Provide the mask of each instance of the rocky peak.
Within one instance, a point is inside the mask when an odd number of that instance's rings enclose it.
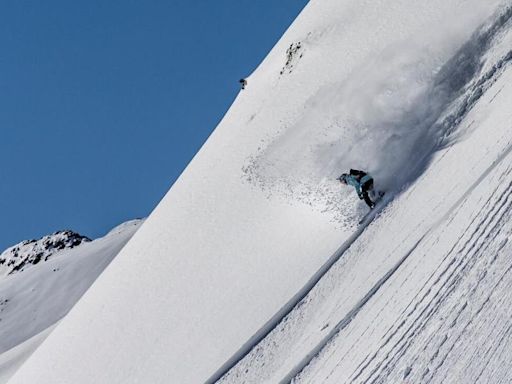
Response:
[[[38,240],[26,240],[7,249],[0,255],[0,276],[11,274],[24,270],[42,261],[46,261],[62,250],[73,248],[91,240],[88,238],[70,230],[58,231],[50,235],[45,236]]]

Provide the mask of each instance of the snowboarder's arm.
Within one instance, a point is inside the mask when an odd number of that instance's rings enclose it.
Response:
[[[360,182],[357,179],[357,178],[352,175],[350,175],[345,179],[347,182],[347,184],[351,185],[355,188],[357,193],[360,198],[362,198],[362,190]]]
[[[358,195],[361,200],[363,197],[361,185],[358,181],[354,179],[354,181],[353,185],[355,188]]]

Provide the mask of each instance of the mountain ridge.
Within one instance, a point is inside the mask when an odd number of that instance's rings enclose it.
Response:
[[[35,265],[42,261],[47,261],[60,252],[67,249],[72,249],[84,243],[90,242],[91,239],[71,230],[60,230],[48,235],[44,236],[37,240],[26,240],[8,248],[0,254],[0,277],[3,275],[8,275],[25,270],[31,266]]]

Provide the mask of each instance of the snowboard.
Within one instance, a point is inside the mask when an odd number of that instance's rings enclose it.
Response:
[[[378,192],[378,197],[375,199],[374,203],[374,207],[367,212],[359,221],[359,225],[366,224],[370,222],[380,211],[385,204],[385,201],[383,201],[383,197],[385,196],[385,192]]]

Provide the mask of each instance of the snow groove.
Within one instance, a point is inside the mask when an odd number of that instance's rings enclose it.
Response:
[[[302,361],[280,381],[280,384],[286,384],[291,383],[295,376],[297,376],[318,354],[340,331],[347,327],[368,302],[401,266],[414,251],[427,235],[429,231],[423,235],[405,255],[379,280],[370,290],[344,318],[319,342],[317,346],[308,353],[306,355]]]
[[[467,131],[460,130],[460,124],[492,85],[498,80],[512,60],[512,53],[507,53],[494,63],[490,65],[485,55],[493,45],[497,36],[509,26],[512,15],[512,7],[507,7],[492,21],[478,30],[466,44],[444,65],[436,76],[428,92],[430,98],[436,99],[436,104],[417,113],[411,110],[409,118],[429,112],[422,124],[426,124],[429,137],[436,140],[420,137],[425,150],[425,142],[431,147],[421,159],[411,165],[415,174],[408,178],[410,183],[423,172],[429,164],[431,155],[436,151],[453,144]],[[444,257],[420,290],[401,314],[399,320],[388,329],[382,338],[379,350],[367,356],[350,376],[353,383],[365,376],[369,382],[378,382],[394,365],[397,359],[406,353],[416,334],[424,330],[430,318],[461,283],[463,274],[475,264],[472,258],[480,252],[483,242],[489,240],[481,231],[493,230],[492,222],[503,211],[490,209],[491,214],[481,221],[482,214],[494,200],[494,193],[472,218],[466,228],[459,236],[452,248]],[[357,232],[343,247],[343,252],[338,251],[307,286],[302,289],[297,296],[253,338],[207,383],[214,383],[226,374],[265,339],[281,321],[285,321],[294,306],[305,304],[306,296],[362,232]],[[287,383],[300,376],[301,372],[352,320],[385,282],[379,280],[365,296],[309,351],[280,382]],[[508,146],[496,159],[431,228],[448,226],[472,193],[482,182],[511,152],[512,146]],[[463,316],[466,304],[457,309],[458,316]],[[243,377],[243,372],[234,373],[235,377]],[[501,195],[501,202],[507,205],[508,194],[504,201]],[[433,241],[440,241],[441,231]],[[332,326],[328,324],[323,326],[322,331]],[[424,232],[422,240],[431,232]],[[409,337],[400,339],[406,333]],[[387,274],[383,278],[392,277]]]
[[[439,315],[441,306],[445,306],[461,284],[474,284],[467,291],[469,297],[476,297],[477,291],[483,291],[482,284],[487,284],[487,269],[492,269],[498,258],[498,254],[508,242],[499,240],[508,230],[503,228],[510,221],[512,214],[512,195],[511,168],[508,161],[512,148],[509,143],[505,148],[456,202],[433,226],[439,228],[436,237],[428,241],[433,244],[439,243],[440,237],[449,235],[450,231],[445,232],[444,227],[450,225],[456,217],[467,211],[475,210],[468,224],[442,259],[439,265],[394,323],[392,328],[388,329],[379,343],[380,347],[376,353],[363,359],[351,376],[351,382],[373,383],[396,382],[396,374],[399,363],[403,362],[404,357],[421,333],[426,331],[427,325],[431,326],[433,317]],[[478,317],[488,303],[488,299],[474,312],[466,299],[455,303],[453,308],[447,312],[453,313],[447,333],[430,335],[422,353],[418,353],[410,366],[416,364],[416,360],[424,356],[436,341],[437,349],[431,354],[430,365],[418,379],[422,382],[430,382],[447,360],[457,341],[463,337],[463,332],[453,341],[450,337],[450,332],[455,332],[455,327],[466,329],[473,323],[467,320],[468,313],[472,313],[471,318]],[[480,207],[465,207],[476,188],[486,184],[497,185],[481,203]],[[487,178],[506,166],[506,170],[497,177],[501,182],[495,184]],[[484,269],[469,283],[466,276],[475,273],[475,267]],[[491,293],[510,271],[508,267],[496,285],[490,288]],[[330,374],[324,377],[326,381],[336,372],[334,367]],[[405,368],[408,377],[412,368]],[[482,260],[486,260],[486,267],[482,267]],[[423,295],[418,301],[418,296],[423,290]],[[388,380],[391,374],[395,375],[394,379]],[[417,254],[413,260],[423,257]],[[492,247],[498,250],[493,255]],[[341,357],[340,362],[345,358],[346,354]],[[330,358],[323,355],[322,360]],[[322,369],[325,375],[325,364]],[[410,317],[416,313],[415,318]]]
[[[476,211],[466,228],[441,261],[439,266],[419,291],[426,291],[420,300],[415,303],[411,302],[402,313],[402,316],[412,304],[414,308],[406,314],[405,319],[397,320],[398,326],[394,329],[390,329],[383,338],[384,342],[379,349],[372,357],[368,356],[363,361],[352,375],[352,382],[356,382],[363,374],[368,375],[365,369],[372,365],[372,361],[378,361],[377,367],[364,379],[359,382],[380,382],[384,379],[378,372],[389,370],[393,361],[398,361],[404,354],[416,335],[423,331],[428,321],[450,295],[457,287],[466,271],[471,268],[478,259],[478,255],[485,251],[482,245],[499,235],[499,226],[508,219],[507,215],[510,210],[512,187],[512,183],[498,185],[480,209]],[[436,243],[443,232],[441,220],[450,223],[457,212],[462,211],[469,195],[480,185],[485,181],[487,176],[495,170],[498,165],[503,164],[511,152],[512,146],[508,146],[469,188],[447,213],[442,218],[434,224],[433,228],[440,227],[440,232],[432,242]],[[404,332],[398,332],[411,321],[411,316],[418,311],[421,311]],[[383,352],[393,338],[397,340],[388,353]],[[501,178],[510,177],[511,169],[510,166]],[[460,316],[466,307],[465,303],[456,316]],[[378,354],[385,354],[384,358],[378,358]],[[445,264],[444,270],[439,269]],[[387,358],[391,361],[386,363]],[[457,321],[456,317],[452,323]]]
[[[222,366],[204,383],[207,384],[214,384],[222,378],[243,359],[283,321],[292,311],[303,303],[308,294],[337,261],[341,259],[343,255],[362,234],[371,222],[367,221],[364,225],[360,225],[355,231],[326,262],[309,280],[305,286],[295,295],[250,339]],[[393,199],[393,195],[389,192],[382,200],[382,206],[380,212],[375,213],[375,217],[379,215]]]
[[[480,215],[484,219],[479,222],[471,222],[464,232],[465,234],[472,225],[476,227],[467,240],[457,252],[444,271],[440,273],[436,280],[428,289],[425,295],[416,303],[412,312],[407,315],[407,319],[417,310],[419,306],[433,290],[434,295],[416,317],[405,332],[399,334],[398,330],[404,326],[404,321],[400,322],[397,328],[392,335],[397,341],[382,358],[377,358],[391,338],[386,339],[377,352],[370,359],[378,362],[375,367],[362,381],[366,383],[386,382],[388,375],[397,364],[417,337],[425,328],[427,323],[462,282],[465,277],[478,261],[480,257],[486,253],[487,248],[497,237],[501,232],[504,222],[508,222],[512,214],[512,182],[506,185],[505,192],[498,197],[490,208],[488,215]],[[431,362],[440,360],[433,370],[425,371],[422,377],[422,381],[433,375],[444,363],[448,355],[457,341],[462,337],[462,332],[448,350],[440,357],[441,351],[447,340],[446,334],[440,339],[437,350],[431,358]],[[466,301],[458,310],[454,308],[456,315],[450,324],[452,329],[468,306]],[[469,292],[470,297],[478,290],[487,273],[485,269]],[[371,364],[369,360],[351,381],[356,382]],[[487,299],[475,313],[474,317],[480,313],[488,301]],[[511,268],[508,268],[491,291],[500,283]],[[487,269],[496,261],[496,255],[489,260]],[[443,257],[443,262],[447,260],[454,248]],[[456,257],[460,257],[459,263],[455,263]],[[467,328],[471,323],[472,319],[464,328]],[[441,283],[439,289],[434,287]],[[509,176],[510,168],[505,175]],[[488,205],[489,199],[484,205]]]
[[[476,76],[483,68],[486,63],[482,60],[495,42],[496,38],[505,30],[510,27],[510,21],[512,17],[512,7],[508,6],[488,25],[482,27],[458,52],[443,69],[435,84],[434,89],[440,88],[445,89],[448,83],[450,89],[465,92],[456,104],[456,108],[446,116],[438,123],[434,125],[435,136],[439,138],[438,145],[445,146],[450,144],[457,139],[456,130],[460,123],[487,90],[503,72],[506,67],[512,60],[512,51],[510,51],[495,63],[480,76]]]

